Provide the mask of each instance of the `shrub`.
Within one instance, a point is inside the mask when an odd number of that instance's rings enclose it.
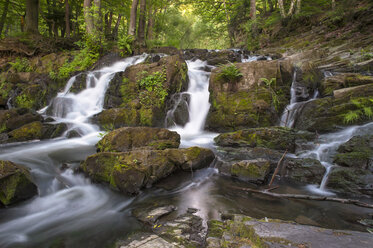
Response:
[[[219,80],[222,80],[226,82],[236,82],[243,76],[239,69],[235,64],[231,63],[230,63],[227,65],[222,66],[221,70],[217,77],[218,77]]]

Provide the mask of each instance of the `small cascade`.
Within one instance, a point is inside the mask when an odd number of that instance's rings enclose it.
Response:
[[[295,70],[293,76],[292,84],[291,87],[290,91],[291,95],[290,104],[286,106],[280,120],[280,126],[292,128],[294,125],[296,120],[302,109],[304,105],[304,104],[317,98],[319,96],[317,89],[314,94],[310,99],[309,94],[309,93],[307,88],[303,86],[298,84],[297,79],[297,70]]]
[[[328,179],[330,172],[338,165],[333,164],[333,159],[339,146],[345,143],[349,140],[354,136],[365,135],[373,132],[373,122],[362,126],[356,126],[350,127],[338,132],[328,134],[320,135],[317,147],[313,150],[308,151],[298,156],[302,158],[313,158],[319,160],[326,170],[321,183],[320,186],[311,185],[309,188],[313,192],[326,195],[334,193],[327,191],[327,185]]]
[[[57,119],[57,122],[69,123],[70,127],[68,131],[75,129],[80,135],[86,135],[86,134],[99,131],[97,127],[88,123],[88,119],[94,115],[102,111],[104,102],[105,94],[109,83],[116,73],[119,72],[124,71],[128,66],[143,62],[146,59],[147,55],[142,55],[140,56],[131,57],[116,63],[112,66],[103,68],[96,71],[89,72],[86,79],[86,89],[76,94],[70,92],[70,90],[76,80],[75,76],[68,81],[63,92],[59,93],[47,109],[47,114]]]
[[[210,72],[203,71],[207,64],[207,63],[200,60],[194,61],[187,61],[188,68],[189,84],[187,92],[182,93],[184,94],[188,94],[190,97],[188,112],[189,112],[189,121],[183,126],[175,126],[170,129],[177,131],[181,135],[182,139],[187,139],[198,136],[201,137],[204,132],[204,127],[206,118],[210,107],[209,98],[209,86]]]

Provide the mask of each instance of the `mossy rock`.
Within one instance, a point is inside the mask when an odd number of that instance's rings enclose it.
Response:
[[[26,124],[37,121],[41,121],[42,117],[38,114],[28,109],[22,108],[18,109],[15,108],[8,110],[0,110],[0,133],[4,132],[8,132],[12,130],[16,129]]]
[[[271,168],[270,161],[263,159],[258,159],[254,160],[245,160],[237,162],[232,164],[231,169],[230,171],[232,176],[237,177],[240,179],[251,182],[264,182],[268,176],[271,170]]]
[[[373,169],[373,165],[372,161],[373,157],[373,138],[372,134],[367,136],[353,136],[350,140],[343,144],[338,148],[337,153],[334,158],[334,163],[335,163],[341,166],[347,167],[351,167],[363,169]]]
[[[43,125],[41,122],[37,121],[25,125],[21,127],[10,132],[9,133],[9,138],[11,142],[15,142],[26,141],[30,140],[41,139],[43,132],[42,133]]]
[[[13,163],[9,161],[0,161],[0,203],[6,206],[12,204],[19,202],[19,201],[28,199],[32,197],[37,194],[37,188],[35,184],[31,180],[30,172],[24,167]]]
[[[286,158],[282,164],[279,174],[283,178],[285,178],[295,182],[299,182],[311,184],[321,184],[322,179],[325,173],[325,168],[318,160],[309,158]]]
[[[160,128],[140,127],[125,127],[123,128],[117,129],[108,133],[97,145],[99,151],[112,152],[123,152],[136,149],[146,149],[163,150],[169,148],[178,148],[180,144],[180,135],[175,132]]]
[[[315,138],[315,134],[307,132],[299,131],[283,127],[271,127],[269,128],[256,128],[240,130],[235,132],[221,134],[214,139],[218,146],[229,147],[262,147],[271,149],[284,151],[287,150],[290,152],[294,152],[296,148],[296,142],[304,142],[313,140]]]
[[[343,74],[338,74],[324,79],[321,84],[321,94],[324,96],[328,96],[333,95],[333,91],[339,89],[353,87],[368,84],[372,84],[373,82],[373,77],[371,76],[365,76],[360,74],[352,73],[341,73]]]
[[[149,150],[150,149],[141,150],[137,150],[126,152],[103,152],[90,156],[82,163],[80,167],[92,180],[109,184],[114,189],[126,194],[137,194],[142,188],[146,187],[178,170],[184,170],[189,171],[198,169],[209,166],[215,157],[212,151],[204,148],[192,147],[193,148],[181,149]]]

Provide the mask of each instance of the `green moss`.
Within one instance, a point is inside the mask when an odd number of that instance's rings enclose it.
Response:
[[[150,108],[141,108],[139,111],[140,120],[140,124],[143,126],[152,126],[153,122],[153,110]]]
[[[221,238],[224,232],[224,230],[225,226],[223,222],[216,220],[212,220],[208,221],[208,237],[210,237]]]
[[[17,105],[17,107],[22,108],[27,108],[31,109],[32,108],[34,104],[34,100],[29,97],[28,95],[24,94],[17,96],[15,101]]]
[[[36,139],[40,138],[42,135],[42,123],[37,121],[25,125],[17,129],[10,132],[9,135],[11,138],[17,141],[23,141],[27,140]]]

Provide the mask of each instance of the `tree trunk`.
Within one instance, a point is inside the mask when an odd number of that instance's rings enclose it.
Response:
[[[90,10],[92,5],[91,0],[84,0],[84,6],[83,4],[84,12],[84,18],[86,26],[86,30],[88,34],[93,34],[94,30],[94,24],[91,12]]]
[[[70,28],[70,10],[69,1],[67,0],[65,0],[65,19],[66,33],[66,37],[69,38],[70,38],[71,29]]]
[[[294,13],[299,14],[300,13],[301,7],[301,0],[297,0],[296,12]]]
[[[118,36],[118,32],[120,23],[122,17],[119,13],[118,18],[112,33],[112,36],[114,40],[117,40]]]
[[[335,10],[336,5],[335,0],[332,0],[332,10]]]
[[[250,17],[252,21],[252,35],[255,36],[256,36],[257,31],[256,22],[256,0],[250,0]]]
[[[38,24],[39,4],[39,0],[27,0],[26,3],[26,32],[29,33],[35,34],[39,34],[38,28]]]
[[[129,26],[128,35],[130,35],[135,36],[136,32],[136,27],[137,13],[138,1],[140,0],[133,0],[132,3],[131,11],[130,16],[130,22]]]
[[[269,11],[272,13],[274,10],[274,5],[272,1],[273,0],[268,0],[269,7]]]
[[[138,31],[138,43],[141,45],[143,45],[145,40],[145,35],[146,17],[146,0],[140,0],[140,11]]]
[[[297,0],[292,0],[291,3],[289,10],[287,15],[290,16],[293,14],[295,3]]]
[[[94,25],[95,30],[98,31],[102,31],[102,23],[101,6],[101,0],[93,0],[95,8],[95,11],[93,15]]]
[[[151,9],[152,8],[149,8],[148,17],[147,35],[147,37],[148,40],[153,40],[153,32],[154,22],[154,18],[157,12],[157,11],[156,7],[153,12]]]
[[[0,21],[0,38],[4,27],[6,18],[8,11],[9,4],[10,0],[6,0],[6,2],[5,2],[2,14]]]
[[[280,13],[282,18],[286,18],[286,14],[285,12],[283,0],[278,0],[279,10],[280,8]]]

